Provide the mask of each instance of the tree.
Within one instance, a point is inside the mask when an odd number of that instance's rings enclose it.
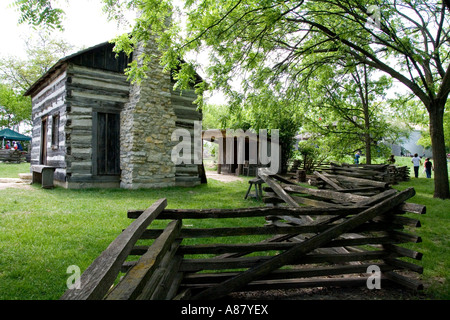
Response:
[[[431,139],[429,131],[422,131],[422,135],[420,139],[418,140],[418,144],[423,146],[425,148],[431,148],[432,146]],[[446,137],[450,137],[450,109],[447,107],[444,114],[444,136]],[[447,138],[445,142],[445,147],[448,154],[450,153],[450,139]]]
[[[59,39],[45,31],[42,30],[35,33],[35,38],[30,37],[25,41],[27,58],[23,59],[16,56],[2,57],[0,60],[0,78],[2,82],[10,85],[18,93],[23,93],[37,80],[61,58],[67,55],[74,47],[62,39]]]
[[[450,1],[406,0],[374,0],[370,1],[352,0],[280,1],[232,0],[185,0],[186,32],[182,32],[182,24],[173,19],[170,25],[166,23],[177,11],[169,0],[104,0],[109,8],[117,8],[124,4],[142,12],[130,36],[118,39],[117,49],[129,49],[134,42],[149,39],[149,33],[157,33],[159,46],[163,54],[161,61],[166,66],[166,70],[173,70],[180,66],[177,78],[186,85],[190,71],[189,60],[182,63],[179,58],[207,47],[211,49],[211,60],[216,66],[210,69],[213,85],[231,89],[231,80],[248,72],[257,83],[263,81],[269,83],[275,79],[285,79],[285,91],[301,90],[304,80],[313,75],[318,67],[350,58],[385,73],[405,86],[420,100],[427,111],[430,119],[430,130],[436,175],[434,197],[450,198],[450,192],[445,147],[443,124],[445,106],[450,90],[449,31]],[[43,2],[49,4],[50,0],[17,1],[24,10],[23,2]],[[272,69],[270,78],[266,76],[261,65]],[[139,75],[136,64],[130,70],[129,75]]]
[[[0,58],[0,107],[3,108],[1,121],[1,125],[9,127],[23,121],[25,121],[31,124],[31,101],[30,97],[24,97],[23,93],[37,80],[61,58],[67,55],[69,51],[74,47],[61,39],[56,38],[46,31],[41,30],[35,33],[36,38],[29,37],[25,42],[27,59],[12,56]]]
[[[18,124],[23,121],[31,122],[31,102],[29,98],[16,93],[12,88],[4,84],[0,84],[0,127],[5,127],[10,128],[13,126]]]
[[[386,90],[391,87],[391,80],[384,75],[375,80],[372,69],[365,65],[350,63],[343,64],[339,69],[334,66],[323,66],[314,78],[310,80],[305,96],[302,100],[306,101],[304,108],[308,120],[303,127],[304,131],[326,140],[330,153],[338,157],[354,153],[359,150],[365,150],[366,163],[371,165],[373,152],[375,156],[384,157],[389,150],[381,145],[383,141],[395,142],[403,133],[401,129],[392,125],[385,112],[386,107],[385,98]]]

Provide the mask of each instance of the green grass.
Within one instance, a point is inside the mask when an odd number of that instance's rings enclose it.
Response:
[[[30,164],[28,163],[14,164],[0,163],[0,178],[19,178],[18,174],[21,173],[30,173]]]
[[[61,188],[47,190],[32,185],[32,190],[12,189],[0,190],[0,196],[3,203],[0,209],[0,300],[11,299],[57,299],[66,291],[66,281],[69,275],[65,272],[70,265],[78,265],[83,272],[120,232],[133,221],[126,217],[129,209],[145,209],[158,199],[167,198],[169,208],[229,208],[259,206],[260,202],[243,199],[250,178],[244,178],[243,182],[222,183],[209,179],[208,184],[192,188],[177,187],[154,190],[92,189],[84,190],[68,190]],[[236,223],[243,225],[263,225],[264,218],[257,219],[241,219],[221,222],[229,226]],[[0,164],[0,172],[23,171],[19,168],[13,169],[13,165]],[[193,227],[203,227],[198,220],[187,220],[183,223]],[[155,221],[157,225],[164,227],[163,221]]]
[[[423,253],[423,257],[421,261],[409,260],[424,267],[424,271],[422,279],[426,288],[425,292],[433,299],[450,299],[450,270],[449,266],[450,260],[450,200],[443,200],[433,198],[434,183],[433,179],[421,178],[412,178],[411,181],[402,183],[394,187],[399,190],[403,190],[409,187],[413,187],[417,193],[409,202],[426,205],[427,211],[425,215],[407,214],[408,217],[420,220],[421,224],[421,228],[410,229],[409,231],[420,236],[423,242],[414,244],[409,244],[404,246]]]
[[[167,188],[155,190],[92,189],[84,190],[68,190],[60,188],[46,190],[34,185],[31,190],[15,189],[0,190],[0,195],[3,204],[0,208],[0,300],[11,299],[33,299],[46,300],[57,299],[66,291],[67,269],[70,265],[78,265],[83,272],[92,262],[131,221],[125,216],[128,209],[145,209],[158,199],[167,198],[169,208],[231,208],[261,206],[261,202],[242,199],[248,187],[248,178],[244,177],[244,182],[224,183],[209,179],[208,184],[192,188]],[[450,200],[433,199],[433,179],[419,178],[395,186],[401,190],[413,185],[417,194],[410,202],[427,205],[427,214],[419,216],[408,214],[421,221],[422,227],[412,231],[422,237],[423,243],[409,244],[408,247],[424,254],[422,261],[413,261],[424,266],[424,274],[420,276],[426,286],[425,294],[428,299],[450,299],[448,264],[450,260],[449,244],[449,226]],[[264,218],[204,221],[198,220],[187,220],[182,222],[187,226],[194,227],[256,226],[263,226]],[[0,176],[20,172],[29,172],[29,168],[25,165],[0,164]],[[160,227],[164,227],[164,221],[155,221]]]

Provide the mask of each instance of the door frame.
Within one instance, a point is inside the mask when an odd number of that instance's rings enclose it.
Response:
[[[40,149],[39,164],[42,165],[47,165],[47,152],[48,132],[48,117],[46,116],[41,118],[41,132]]]

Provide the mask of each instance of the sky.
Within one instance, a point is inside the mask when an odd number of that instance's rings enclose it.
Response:
[[[60,2],[64,5],[63,10],[67,13],[63,24],[65,29],[64,33],[55,32],[55,35],[63,39],[78,48],[86,48],[111,39],[118,35],[128,31],[126,28],[118,28],[116,22],[108,22],[107,17],[102,11],[102,6],[101,1],[95,0],[78,0],[74,1]],[[36,32],[31,26],[25,25],[18,25],[19,14],[17,13],[15,8],[11,7],[12,0],[1,0],[0,5],[0,44],[0,56],[10,55],[24,57],[24,40],[30,37]]]

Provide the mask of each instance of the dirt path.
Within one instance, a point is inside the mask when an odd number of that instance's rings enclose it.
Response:
[[[218,174],[217,172],[213,171],[206,171],[206,175],[208,179],[209,178],[223,182],[228,182],[239,181],[243,181],[243,179],[234,175],[222,174]]]
[[[3,190],[9,188],[19,188],[24,189],[31,190],[32,188],[29,181],[23,180],[19,178],[0,178],[0,190]]]

